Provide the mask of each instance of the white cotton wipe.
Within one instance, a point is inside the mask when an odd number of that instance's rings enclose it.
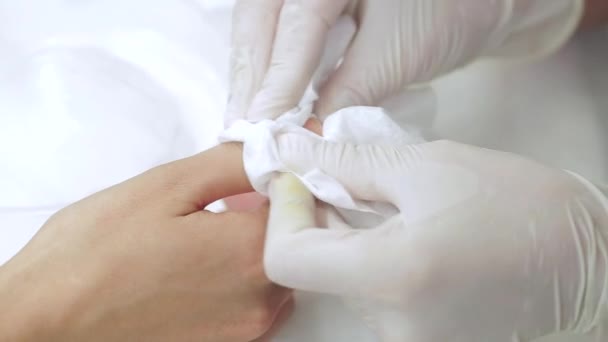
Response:
[[[306,173],[298,173],[290,169],[283,164],[278,155],[277,140],[280,135],[288,133],[302,134],[321,140],[370,144],[399,145],[418,143],[425,141],[415,130],[406,130],[396,124],[382,108],[374,107],[351,107],[332,114],[323,124],[323,138],[309,131],[301,126],[298,115],[291,113],[285,114],[276,121],[266,120],[256,123],[251,123],[244,120],[237,121],[219,137],[221,142],[240,142],[244,143],[243,154],[245,170],[254,189],[261,194],[267,195],[270,181],[276,172],[290,172],[297,176],[315,197],[338,208],[378,214],[387,214],[385,206],[355,199],[350,194],[339,182],[317,169]]]

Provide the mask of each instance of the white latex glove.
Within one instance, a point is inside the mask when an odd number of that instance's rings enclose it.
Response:
[[[265,267],[269,278],[281,285],[302,290],[340,295],[353,301],[384,341],[431,342],[519,342],[562,331],[597,334],[598,340],[605,341],[608,324],[608,201],[598,189],[577,175],[544,166],[515,155],[444,141],[407,146],[402,148],[322,142],[299,135],[290,134],[280,137],[278,151],[286,166],[299,173],[317,168],[341,182],[356,198],[393,203],[401,213],[373,229],[354,230],[334,219],[327,224],[331,229],[315,229],[314,200],[293,176],[284,173],[272,183],[270,216],[265,255]]]
[[[382,100],[410,84],[428,81],[439,75],[466,64],[481,55],[509,55],[530,56],[548,53],[560,46],[573,32],[582,16],[583,0],[330,0],[239,0],[234,8],[231,71],[231,95],[226,115],[226,122],[244,118],[256,121],[262,119],[275,118],[297,105],[319,64],[328,32],[341,14],[350,14],[358,24],[357,33],[341,65],[322,89],[316,112],[322,116],[351,105],[376,105]]]

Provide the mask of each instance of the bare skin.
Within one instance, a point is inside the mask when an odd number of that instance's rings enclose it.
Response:
[[[267,212],[265,207],[253,212],[215,214],[201,209],[215,200],[252,190],[243,170],[241,148],[233,145],[222,145],[207,152],[153,169],[139,176],[89,197],[62,210],[51,218],[29,244],[16,256],[0,269],[0,341],[198,341],[229,342],[266,341],[293,310],[291,291],[271,283],[264,274],[262,258]]]

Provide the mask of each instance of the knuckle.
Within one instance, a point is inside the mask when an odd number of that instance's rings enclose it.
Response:
[[[124,210],[131,210],[134,206],[126,199],[110,195],[112,194],[106,191],[98,193],[93,197],[86,198],[70,205],[62,209],[55,213],[47,220],[46,225],[56,225],[68,227],[76,227],[81,226],[85,223],[101,224],[109,222],[122,214]]]
[[[157,166],[146,172],[147,175],[153,183],[150,184],[156,184],[160,186],[165,189],[170,189],[175,187],[181,184],[183,176],[181,175],[181,171],[175,162]]]
[[[57,227],[61,228],[74,226],[74,224],[78,224],[76,226],[82,225],[82,222],[78,222],[76,218],[76,213],[74,213],[73,205],[62,209],[51,215],[46,221],[42,227]]]

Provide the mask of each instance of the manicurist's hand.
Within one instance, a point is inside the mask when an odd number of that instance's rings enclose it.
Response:
[[[234,11],[231,72],[231,96],[226,117],[228,123],[235,119],[261,120],[275,118],[297,105],[320,64],[330,29],[342,14],[351,16],[357,25],[356,34],[340,66],[321,90],[315,113],[323,116],[345,107],[356,105],[376,105],[389,96],[412,84],[428,81],[483,56],[531,56],[549,53],[563,44],[576,28],[580,20],[584,1],[579,0],[298,0],[238,0]]]
[[[270,282],[263,272],[262,255],[267,213],[264,208],[254,212],[216,214],[202,210],[210,203],[227,196],[252,191],[243,169],[240,147],[224,145],[192,157],[161,166],[67,207],[52,217],[22,251],[0,269],[0,341],[177,341],[244,342],[265,340],[289,314],[293,304],[290,291]]]
[[[285,134],[279,138],[277,151],[287,168],[301,174],[316,169],[340,181],[355,198],[392,204],[401,212],[372,229],[352,229],[335,214],[327,219],[329,229],[316,228],[314,199],[290,173],[281,174],[270,186],[271,205],[265,253],[265,269],[272,280],[287,287],[345,296],[379,334],[382,341],[525,342],[553,333],[566,332],[597,335],[597,341],[605,341],[608,328],[608,200],[598,188],[578,175],[549,167],[516,155],[445,141],[397,147],[347,144],[323,141],[298,134]]]

